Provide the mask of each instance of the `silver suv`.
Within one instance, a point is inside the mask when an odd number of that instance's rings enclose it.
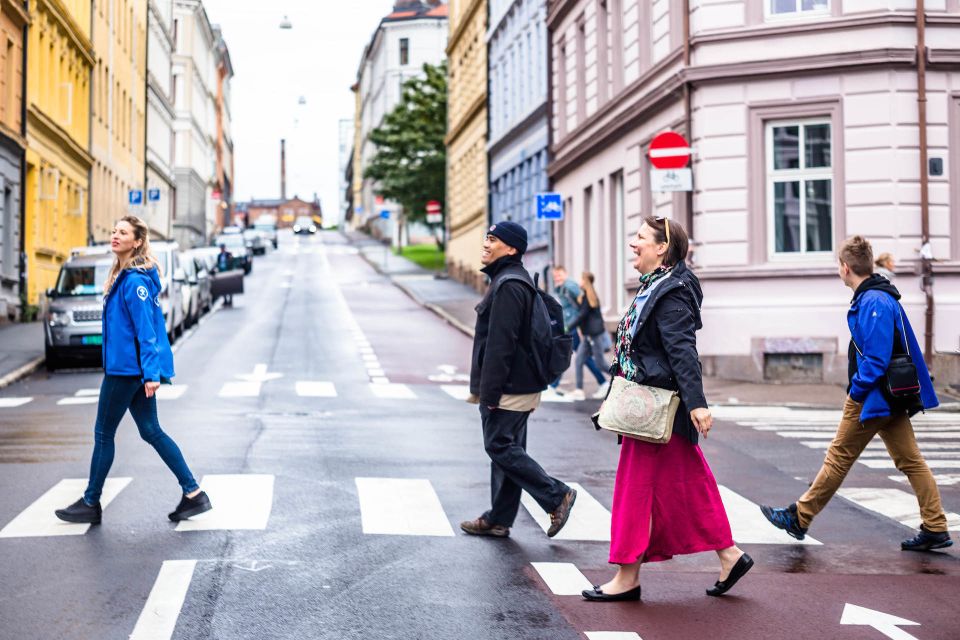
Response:
[[[103,288],[114,258],[110,253],[95,255],[79,255],[72,257],[62,266],[55,287],[48,289],[44,323],[46,368],[51,371],[65,364],[67,360],[95,360],[101,363],[102,327],[102,300]]]

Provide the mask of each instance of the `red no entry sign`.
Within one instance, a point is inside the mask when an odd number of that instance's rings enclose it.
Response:
[[[690,159],[690,148],[684,137],[677,133],[669,131],[658,135],[651,141],[648,153],[651,163],[656,169],[679,169],[687,166]]]

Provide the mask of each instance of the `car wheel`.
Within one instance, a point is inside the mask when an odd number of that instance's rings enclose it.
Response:
[[[45,346],[45,367],[48,372],[52,372],[59,368],[60,363],[55,351],[51,350],[49,346]]]

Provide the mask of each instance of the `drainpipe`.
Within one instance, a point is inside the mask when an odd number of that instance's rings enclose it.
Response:
[[[917,53],[917,89],[920,170],[921,228],[921,248],[920,253],[922,280],[922,289],[925,295],[925,307],[924,356],[928,365],[932,365],[933,357],[934,298],[933,291],[932,252],[930,246],[929,198],[927,122],[925,21],[925,0],[918,0],[916,7]]]
[[[683,0],[682,6],[683,12],[683,71],[685,72],[689,69],[691,61],[690,26],[690,0]],[[689,80],[684,80],[683,87],[684,115],[684,123],[685,133],[689,144],[693,146],[692,125],[692,101],[691,96],[692,90]],[[686,205],[685,218],[683,223],[692,242],[694,236],[693,225],[694,210],[693,205],[693,190],[685,193]]]
[[[28,283],[27,279],[28,263],[26,249],[26,191],[27,169],[26,144],[20,154],[20,200],[19,204],[20,222],[19,245],[19,293],[20,301],[19,318],[22,322],[28,305],[29,299],[27,287]],[[21,60],[22,64],[21,83],[21,107],[20,111],[21,121],[20,132],[22,139],[26,142],[27,132],[27,111],[28,97],[27,93],[28,51],[28,26],[26,22],[22,28],[22,43]],[[24,11],[29,14],[29,3],[24,0],[23,5]]]
[[[547,191],[551,191],[553,186],[548,172],[553,160],[552,155],[552,147],[554,142],[553,129],[554,107],[553,91],[554,87],[553,78],[553,31],[548,23],[545,29],[546,53],[546,96],[547,112],[546,116],[547,130],[546,163],[544,167],[544,175]],[[547,221],[549,230],[548,241],[548,264],[552,267],[557,262],[556,251],[555,234],[557,225],[552,221]],[[546,22],[549,15],[551,3],[544,2],[544,22]]]

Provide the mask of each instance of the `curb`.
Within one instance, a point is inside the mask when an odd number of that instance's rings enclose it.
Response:
[[[0,389],[10,385],[32,374],[44,365],[45,357],[40,356],[0,378]]]

